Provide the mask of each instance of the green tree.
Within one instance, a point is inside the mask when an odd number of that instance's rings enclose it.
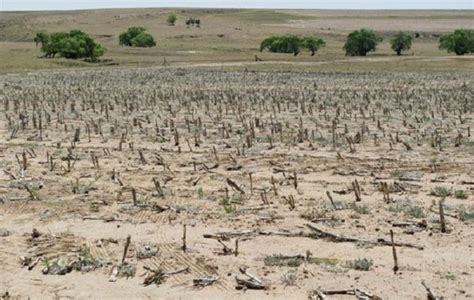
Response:
[[[168,16],[167,21],[168,25],[173,26],[174,26],[177,20],[177,16],[174,14],[172,14]]]
[[[384,39],[377,34],[373,31],[368,29],[362,29],[351,32],[348,36],[346,42],[343,48],[346,52],[346,55],[355,56],[366,56],[368,52],[372,51],[376,51],[377,45]]]
[[[441,36],[439,42],[439,48],[446,50],[450,53],[453,52],[457,55],[462,55],[470,53],[474,53],[474,30],[470,29],[460,29],[455,31],[452,33],[446,34]]]
[[[142,27],[130,27],[124,32],[119,35],[119,44],[121,45],[135,47],[152,47],[156,45],[153,37],[150,33],[146,32],[146,29]]]
[[[311,56],[314,56],[318,50],[326,45],[325,41],[323,39],[316,37],[304,37],[302,40],[302,47],[308,49],[310,52],[311,50]]]
[[[411,35],[407,33],[401,31],[397,33],[396,33],[392,39],[390,40],[392,50],[396,52],[398,56],[400,56],[402,51],[406,51],[410,49],[411,48],[413,39]]]
[[[50,34],[42,33],[37,33],[34,40],[37,44],[41,44],[41,50],[45,53],[45,57],[50,58],[54,58],[57,54],[68,59],[88,58],[92,61],[96,61],[98,57],[102,56],[105,52],[105,48],[98,44],[87,34],[79,30],[72,30],[68,33],[64,32],[58,32]]]
[[[141,33],[134,37],[131,41],[131,45],[134,47],[152,47],[156,45],[156,43],[154,40],[153,36],[147,32],[141,32]]]
[[[37,48],[40,43],[42,46],[48,43],[49,41],[49,35],[47,33],[41,32],[37,32],[35,36],[34,41],[36,44],[36,46]]]

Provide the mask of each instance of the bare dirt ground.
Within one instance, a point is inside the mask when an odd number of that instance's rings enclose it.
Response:
[[[318,299],[317,292],[346,289],[368,299],[426,299],[427,293],[422,281],[437,295],[450,299],[472,299],[474,198],[473,75],[449,73],[319,72],[234,72],[196,69],[120,68],[105,70],[38,72],[0,75],[0,296],[24,299],[72,298],[157,299],[200,299],[245,298]],[[209,286],[198,286],[193,280],[219,278]],[[398,270],[394,271],[394,261],[390,230],[393,234]],[[351,299],[352,295],[333,295],[328,299]],[[254,282],[243,274],[244,270],[260,279]]]

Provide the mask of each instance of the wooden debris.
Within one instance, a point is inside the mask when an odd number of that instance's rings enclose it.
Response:
[[[193,280],[193,285],[200,288],[211,285],[215,283],[219,280],[219,277],[217,276],[204,276],[206,277],[202,277],[194,279]]]
[[[237,286],[236,289],[246,289],[244,288],[253,289],[267,289],[268,287],[261,279],[254,275],[248,272],[246,267],[240,267],[239,270],[242,274],[246,276],[248,278],[240,278],[236,276],[235,278],[237,282]]]
[[[310,294],[309,298],[312,300],[324,300],[329,298],[326,296],[333,295],[352,295],[356,297],[358,299],[370,299],[379,300],[383,299],[369,292],[365,291],[361,289],[356,288],[355,289],[351,289],[329,290],[325,290],[321,289],[315,290],[310,292]]]

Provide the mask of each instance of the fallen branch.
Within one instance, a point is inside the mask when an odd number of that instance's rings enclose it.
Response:
[[[207,276],[199,278],[193,280],[193,282],[194,286],[201,287],[203,287],[208,286],[213,284],[219,280],[219,277],[217,276]]]
[[[427,299],[430,300],[442,300],[443,298],[444,297],[439,297],[435,295],[433,291],[428,287],[424,281],[422,281],[421,284],[423,285],[427,292]]]
[[[236,288],[239,289],[249,288],[250,289],[265,289],[268,287],[267,286],[261,279],[254,275],[248,272],[247,271],[246,267],[240,267],[239,270],[242,274],[248,277],[248,279],[244,279],[237,277],[236,278],[237,284],[238,284]]]
[[[349,238],[336,235],[322,230],[317,228],[311,224],[306,224],[308,228],[317,233],[317,237],[328,240],[334,242],[345,242],[364,243],[374,245],[391,246],[414,248],[419,250],[423,250],[423,247],[407,243],[393,243],[382,238],[380,238],[375,241],[363,240],[355,238]]]
[[[324,300],[328,298],[325,296],[332,295],[353,295],[358,299],[383,299],[369,292],[356,288],[354,289],[330,290],[321,290],[323,289],[315,290],[310,292],[310,299],[319,300]]]
[[[226,179],[227,184],[229,184],[232,188],[236,190],[242,194],[245,194],[245,191],[244,191],[233,181],[229,178]]]

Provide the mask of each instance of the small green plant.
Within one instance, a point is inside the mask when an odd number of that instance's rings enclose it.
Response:
[[[409,206],[405,208],[404,211],[405,214],[414,218],[423,218],[426,216],[422,207],[418,206]]]
[[[154,284],[158,286],[166,281],[166,277],[162,269],[160,267],[160,269],[153,271],[152,271],[150,275],[146,277],[143,283],[146,286],[150,286],[148,285]]]
[[[458,215],[460,220],[463,221],[469,221],[474,220],[474,211],[469,211],[463,208],[459,210]]]
[[[294,270],[290,270],[292,271],[289,271],[282,276],[282,283],[286,286],[292,286],[296,285],[297,276]]]
[[[444,198],[448,197],[452,195],[452,190],[447,188],[448,187],[439,186],[437,186],[431,190],[430,195],[437,197],[440,197]]]
[[[456,281],[456,275],[450,272],[445,273],[437,272],[435,273],[440,276],[441,279],[450,280],[454,281],[455,279]]]
[[[204,193],[202,187],[199,187],[198,191],[198,195],[199,199],[202,199],[204,197]]]
[[[389,205],[387,209],[389,212],[398,213],[402,213],[402,211],[405,215],[410,216],[416,218],[422,218],[426,216],[423,207],[414,204],[409,201],[405,201],[407,202],[398,203]]]
[[[368,214],[370,213],[370,209],[365,205],[361,205],[353,204],[352,207],[353,210],[359,214]]]
[[[463,190],[456,190],[454,193],[454,197],[457,199],[467,199],[469,196],[467,192]]]
[[[267,256],[264,258],[264,262],[265,266],[280,266],[278,267],[284,266],[293,267],[297,267],[303,263],[304,261],[304,257],[302,256],[289,256],[277,255],[273,254],[275,255]]]
[[[355,270],[366,271],[370,270],[371,266],[373,265],[373,261],[365,258],[359,258],[352,261],[348,261],[346,265],[347,267]]]
[[[236,212],[236,209],[234,205],[232,205],[229,199],[223,198],[220,203],[223,207],[225,212],[228,214],[232,214]]]
[[[319,257],[309,257],[306,261],[310,264],[323,265],[332,266],[336,266],[339,262],[339,260],[335,258]]]
[[[102,263],[92,256],[92,255],[89,248],[85,247],[81,249],[81,252],[79,256],[79,259],[75,262],[74,267],[75,270],[84,272],[88,272],[102,266]]]
[[[326,210],[319,209],[312,207],[308,207],[300,213],[300,217],[307,220],[313,220],[323,218],[325,218],[327,213]]]

